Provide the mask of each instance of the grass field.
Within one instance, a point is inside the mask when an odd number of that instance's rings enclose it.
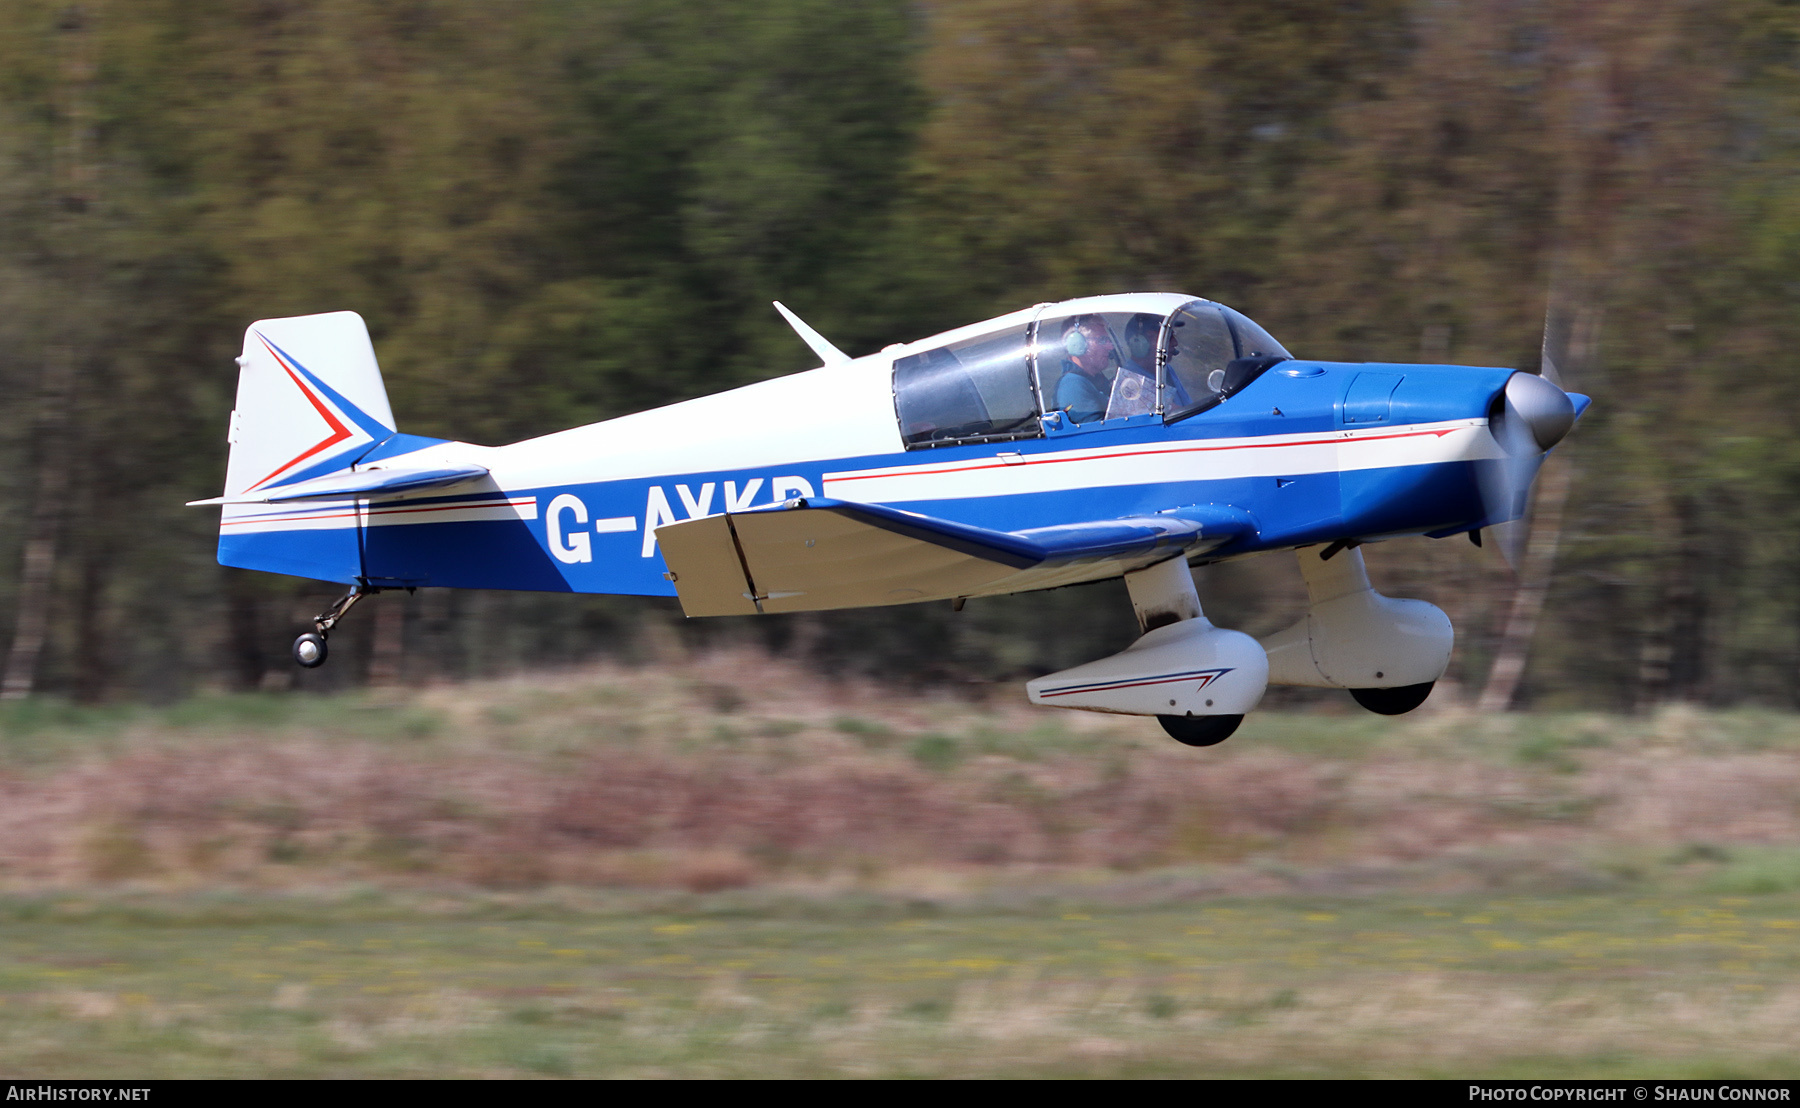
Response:
[[[0,1070],[33,1077],[478,1076],[1796,1076],[1800,1001],[1800,897],[1790,894],[1729,898],[1592,896],[1482,898],[1228,899],[1124,907],[1101,900],[923,903],[840,895],[822,900],[730,893],[655,899],[619,894],[401,896],[342,892],[326,895],[11,900],[0,906]]]
[[[1800,719],[1750,713],[1478,718],[1438,707],[1397,722],[1346,711],[1262,715],[1214,751],[1180,749],[1140,722],[821,684],[764,660],[740,657],[333,699],[210,696],[167,708],[84,709],[34,702],[0,713],[0,1072],[27,1077],[276,1076],[1800,1076]]]

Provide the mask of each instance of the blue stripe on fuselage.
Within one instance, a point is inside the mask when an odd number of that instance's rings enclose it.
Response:
[[[1418,533],[1478,519],[1480,504],[1470,462],[1301,476],[1281,488],[1269,477],[1074,490],[984,498],[894,503],[886,506],[994,530],[1017,531],[1067,522],[1153,514],[1171,506],[1194,504],[1250,505],[1260,534],[1219,551],[1222,557],[1327,541],[1340,537]],[[652,481],[551,487],[536,490],[541,516],[533,521],[423,523],[368,527],[363,538],[364,576],[400,584],[503,589],[674,596],[659,549],[643,557],[643,511]],[[553,557],[543,507],[561,495],[573,495],[585,505],[590,519],[633,515],[636,529],[600,534],[574,524],[573,512],[562,512],[563,549],[575,533],[586,537],[589,560],[564,562]],[[338,532],[301,531],[235,537],[239,544],[254,541],[272,552],[293,541],[310,545]],[[676,506],[676,520],[685,519],[671,482],[663,482],[666,497]],[[696,489],[713,475],[696,475],[683,482]]]
[[[646,517],[653,505],[669,508],[659,524],[726,510],[726,481],[739,491],[760,480],[756,495],[744,507],[768,505],[776,478],[799,478],[816,494],[825,493],[823,474],[989,458],[1002,449],[1030,457],[1113,446],[1331,431],[1342,427],[1342,399],[1355,374],[1371,367],[1294,362],[1295,370],[1314,364],[1325,372],[1292,376],[1278,366],[1222,405],[1166,426],[1154,421],[1085,427],[1055,436],[768,467],[506,491],[507,496],[536,496],[536,519],[369,526],[361,536],[361,577],[398,583],[451,587],[673,596],[659,550],[644,556]],[[1144,515],[1191,504],[1228,504],[1253,514],[1260,534],[1219,551],[1226,556],[1353,537],[1422,532],[1476,521],[1482,512],[1473,463],[1445,464],[1220,480],[1177,481],[976,498],[888,502],[888,506],[993,530],[1016,531],[1080,521]],[[1395,426],[1478,416],[1511,371],[1429,366],[1379,366],[1406,374],[1390,405]],[[343,532],[297,531],[232,536],[220,542],[222,563],[293,573],[293,566],[331,563],[334,572],[305,574],[342,581]],[[408,506],[478,502],[492,495],[409,499]],[[631,517],[634,530],[595,533],[593,521]],[[550,537],[553,513],[565,536],[557,558]],[[557,497],[574,496],[582,508],[550,510]],[[580,553],[571,535],[584,535],[587,560],[564,560]],[[320,559],[296,556],[317,545]]]

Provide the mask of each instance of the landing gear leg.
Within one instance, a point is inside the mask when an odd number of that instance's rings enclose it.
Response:
[[[295,662],[303,668],[316,668],[324,664],[328,656],[327,640],[330,630],[366,595],[377,590],[355,585],[343,596],[339,598],[324,612],[314,617],[315,631],[299,635],[293,643],[292,651]]]

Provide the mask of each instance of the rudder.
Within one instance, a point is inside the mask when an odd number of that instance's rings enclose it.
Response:
[[[340,312],[257,321],[246,330],[236,400],[228,436],[230,449],[224,493],[227,498],[345,470],[395,433],[394,420],[366,326],[357,312]],[[354,502],[278,508],[270,505],[227,505],[222,512],[218,557],[221,564],[342,582],[351,582],[363,574],[358,520]]]
[[[232,414],[225,496],[237,496],[253,489],[288,483],[346,468],[373,446],[394,434],[394,420],[364,320],[355,312],[342,312],[264,320],[251,324],[245,335],[235,409]]]

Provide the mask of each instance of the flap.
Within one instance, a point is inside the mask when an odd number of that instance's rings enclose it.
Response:
[[[1227,508],[1189,509],[1152,516],[1088,522],[1017,532],[995,531],[880,506],[817,498],[682,522],[656,529],[657,538],[687,616],[818,610],[884,605],[1043,588],[1114,576],[1176,555],[1223,545],[1254,526],[1245,512]]]
[[[451,485],[486,476],[489,469],[476,465],[450,465],[427,468],[379,468],[331,474],[305,481],[270,488],[236,497],[221,497],[189,502],[188,506],[274,503],[301,500],[348,498],[378,498]]]

